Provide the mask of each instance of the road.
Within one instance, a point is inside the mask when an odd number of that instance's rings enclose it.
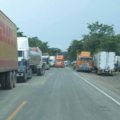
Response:
[[[80,73],[76,72],[69,68],[52,68],[51,70],[47,71],[46,72],[45,76],[40,77],[36,76],[32,76],[34,77],[26,83],[19,83],[15,89],[11,90],[0,90],[0,120],[119,120],[120,118],[120,96],[110,92],[109,90],[105,89],[96,82],[95,81],[95,80],[92,82],[83,78]]]

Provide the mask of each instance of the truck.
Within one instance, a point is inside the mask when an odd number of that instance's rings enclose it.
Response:
[[[57,55],[55,58],[55,67],[58,68],[64,68],[64,56],[62,55]]]
[[[115,71],[120,71],[120,56],[116,56],[115,59]]]
[[[30,47],[29,45],[29,41],[27,37],[19,37],[17,38],[18,50],[18,65],[17,78],[17,82],[26,82],[28,78],[32,78],[32,73],[36,73],[38,75],[44,75],[45,71],[44,66],[44,64],[42,60],[42,54],[41,50],[37,47]]]
[[[45,70],[49,70],[50,68],[50,57],[48,53],[43,53],[42,59],[45,65]]]
[[[115,52],[111,52],[101,51],[102,52],[98,52],[98,53],[94,55],[94,67],[96,70],[98,75],[99,74],[106,74],[113,75],[113,73],[115,70]]]
[[[0,85],[2,89],[11,89],[15,87],[16,81],[16,72],[18,67],[17,56],[17,37],[16,26],[1,10],[0,12]]]
[[[90,52],[88,51],[83,51],[79,53],[78,52],[75,66],[75,70],[77,71],[81,71],[90,72],[93,70],[93,59]]]
[[[55,65],[55,56],[50,56],[49,60],[51,68],[52,67],[56,66]]]

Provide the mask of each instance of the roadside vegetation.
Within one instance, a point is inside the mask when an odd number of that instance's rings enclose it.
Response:
[[[39,47],[43,53],[48,53],[50,55],[54,56],[58,54],[61,54],[62,50],[61,52],[61,49],[57,48],[55,48],[51,47],[53,48],[49,47],[49,42],[45,42],[41,40],[37,37],[29,37],[29,43],[30,47]],[[24,33],[20,31],[19,32],[19,28],[17,28],[17,37],[26,37],[26,35],[24,35]]]
[[[114,30],[114,26],[113,25],[109,25],[98,23],[100,22],[94,22],[96,23],[87,24],[87,27],[89,31],[89,33],[85,35],[83,35],[82,39],[78,40],[73,40],[70,45],[68,49],[68,58],[72,61],[76,59],[77,52],[85,51],[89,51],[93,54],[97,53],[95,52],[104,51],[110,51],[114,52],[118,55],[120,55],[120,34],[116,34]]]

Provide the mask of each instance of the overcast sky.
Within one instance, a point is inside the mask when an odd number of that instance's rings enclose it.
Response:
[[[87,33],[88,32],[87,27],[87,23],[91,23],[97,21],[98,21],[105,24],[112,25],[113,23],[116,32],[120,34],[120,0],[0,0],[0,8],[20,29],[22,31],[28,36],[32,37],[37,36],[43,41],[48,41],[51,48],[52,47],[57,47],[63,50],[67,49],[73,39],[79,39],[83,36],[82,35]]]

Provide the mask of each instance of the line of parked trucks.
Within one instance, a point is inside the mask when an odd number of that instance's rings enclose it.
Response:
[[[114,75],[112,74],[116,71],[120,71],[120,56],[116,56],[115,52],[111,52],[101,51],[92,56],[91,56],[90,52],[86,51],[83,51],[77,54],[77,58],[76,62],[73,67],[75,67],[73,68],[77,71],[86,71],[90,72],[94,71],[98,73],[96,74],[105,74]]]
[[[16,81],[19,82],[27,82],[25,81],[29,78],[32,78],[32,74],[34,73],[38,75],[38,76],[43,75],[44,75],[45,71],[46,70],[50,69],[51,66],[60,67],[64,67],[64,56],[62,55],[53,56],[49,56],[49,54],[42,54],[42,51],[37,47],[30,47],[29,45],[29,41],[27,37],[18,37],[17,39],[17,28],[15,24],[1,11],[0,12],[0,87],[3,89],[11,89],[15,87],[16,83]]]

